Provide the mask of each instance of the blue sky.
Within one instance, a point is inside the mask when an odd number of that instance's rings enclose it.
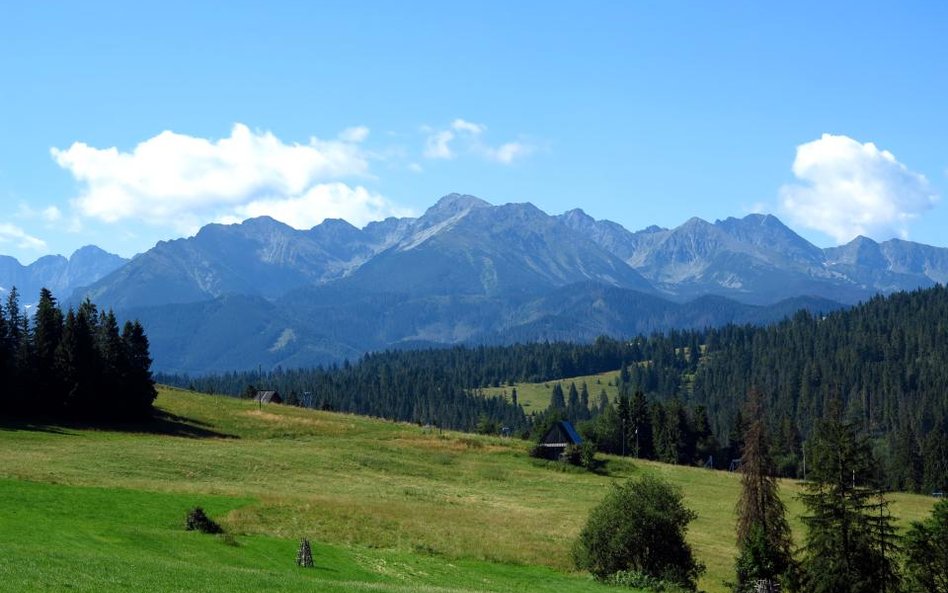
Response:
[[[710,220],[760,211],[774,213],[802,235],[824,247],[846,241],[861,233],[882,240],[895,236],[948,247],[948,109],[948,3],[871,3],[547,2],[407,3],[207,3],[113,4],[88,3],[9,3],[0,21],[0,251],[27,263],[46,253],[66,253],[90,242],[126,256],[148,249],[157,241],[187,235],[203,224],[266,214],[305,229],[329,215],[359,224],[388,215],[417,214],[450,191],[474,194],[493,202],[530,201],[552,214],[577,207],[635,230],[651,224],[674,227],[694,215]]]

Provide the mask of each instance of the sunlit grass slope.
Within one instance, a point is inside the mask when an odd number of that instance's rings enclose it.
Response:
[[[6,426],[0,434],[0,590],[31,591],[66,590],[87,591],[359,591],[606,591],[586,576],[570,572],[569,549],[591,507],[600,500],[611,482],[644,471],[659,473],[682,487],[688,504],[700,514],[689,535],[710,571],[701,585],[709,591],[723,591],[733,559],[733,508],[738,486],[737,475],[609,458],[609,476],[563,470],[529,459],[525,442],[453,433],[427,432],[416,426],[273,405],[262,408],[253,403],[162,389],[157,404],[166,416],[158,432],[124,432],[62,428]],[[182,531],[185,510],[201,504],[235,536],[231,541]],[[924,497],[897,495],[893,511],[905,521],[927,514],[932,501]],[[318,568],[309,572],[293,566],[298,538],[305,536],[313,540]],[[799,515],[795,484],[784,485],[792,515]]]
[[[504,396],[510,399],[513,387],[517,389],[518,401],[527,413],[544,411],[549,405],[553,388],[557,384],[561,384],[564,394],[568,394],[570,384],[575,383],[577,389],[581,391],[582,383],[586,383],[589,394],[590,404],[595,405],[598,401],[598,397],[601,391],[605,390],[610,401],[614,401],[618,396],[618,381],[619,370],[596,374],[536,383],[517,383],[510,385],[483,388],[477,391],[486,396]]]

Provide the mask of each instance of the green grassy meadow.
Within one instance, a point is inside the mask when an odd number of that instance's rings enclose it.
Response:
[[[605,390],[610,401],[614,401],[618,396],[618,382],[619,370],[602,373],[537,383],[516,383],[511,386],[489,387],[476,390],[481,394],[488,397],[504,396],[510,399],[512,388],[516,388],[519,402],[527,413],[544,411],[549,405],[553,388],[556,384],[560,384],[565,394],[568,394],[570,383],[575,383],[579,391],[584,381],[587,385],[591,406],[596,403],[601,390]]]
[[[260,409],[255,403],[161,388],[157,405],[165,416],[157,429],[120,431],[0,424],[0,591],[376,591],[387,592],[613,591],[570,568],[569,549],[588,513],[613,481],[644,472],[659,473],[682,488],[687,502],[700,516],[688,534],[709,571],[701,584],[708,592],[723,592],[732,564],[734,514],[738,475],[607,457],[608,477],[529,459],[526,442],[456,433],[426,432],[417,426],[274,405]],[[230,533],[227,538],[183,531],[184,512],[199,504]],[[904,522],[927,515],[933,499],[897,494],[892,511]],[[312,540],[317,568],[305,571],[294,566],[296,546],[303,535]],[[795,527],[801,506],[792,496],[798,485],[788,482],[783,487]]]

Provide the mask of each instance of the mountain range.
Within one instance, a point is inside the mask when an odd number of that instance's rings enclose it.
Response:
[[[28,306],[36,300],[41,289],[45,287],[51,290],[55,295],[68,296],[81,287],[96,281],[127,264],[129,260],[91,245],[76,250],[69,258],[59,255],[52,255],[41,257],[31,264],[25,266],[13,257],[0,256],[0,295],[6,295],[12,287],[16,287],[20,295],[21,303]]]
[[[287,367],[339,361],[371,350],[466,343],[491,343],[551,339],[587,340],[601,334],[621,336],[666,329],[737,323],[761,323],[781,318],[801,308],[826,312],[883,293],[931,286],[948,280],[948,250],[895,239],[881,243],[862,237],[830,250],[815,247],[772,216],[756,214],[709,223],[696,217],[673,229],[652,226],[634,233],[613,222],[593,219],[578,209],[551,216],[529,203],[493,205],[473,196],[450,194],[416,218],[390,218],[359,229],[342,220],[329,219],[309,230],[298,230],[264,216],[233,225],[208,224],[193,237],[164,242],[126,262],[113,255],[78,280],[76,274],[59,272],[59,295],[78,285],[69,301],[85,298],[142,320],[148,330],[158,370],[195,373],[282,365]],[[22,285],[5,274],[9,258],[0,259],[0,286]],[[37,270],[31,282],[44,281]]]

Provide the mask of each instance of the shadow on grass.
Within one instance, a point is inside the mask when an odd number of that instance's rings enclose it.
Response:
[[[114,421],[106,420],[98,422],[63,420],[52,418],[0,418],[0,430],[9,431],[40,432],[67,435],[73,435],[75,430],[92,429],[139,434],[160,435],[199,439],[204,438],[219,438],[238,439],[237,435],[228,434],[214,430],[208,423],[173,414],[162,410],[155,410],[150,419],[135,421]]]

